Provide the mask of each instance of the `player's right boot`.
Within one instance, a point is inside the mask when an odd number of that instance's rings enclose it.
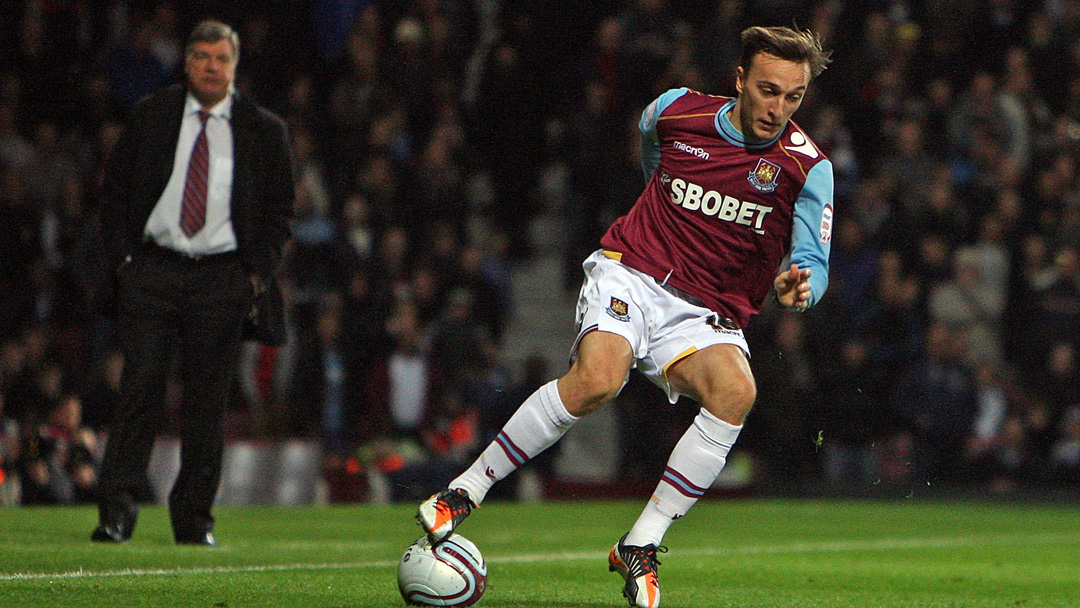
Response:
[[[416,517],[418,522],[424,530],[433,545],[449,537],[457,527],[470,513],[475,506],[471,500],[467,491],[463,489],[448,489],[431,496],[420,504]]]
[[[625,535],[624,535],[612,549],[609,555],[609,570],[617,572],[622,576],[625,582],[623,593],[630,606],[638,608],[658,608],[660,604],[660,591],[657,566],[661,563],[656,558],[657,552],[666,552],[666,547],[658,547],[652,544],[642,546],[624,545]]]

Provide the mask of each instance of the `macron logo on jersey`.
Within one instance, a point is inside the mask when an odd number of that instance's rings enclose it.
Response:
[[[672,146],[676,149],[696,156],[701,159],[708,160],[710,156],[708,152],[699,147],[693,147],[678,141],[674,141]]]
[[[766,206],[746,201],[741,201],[729,195],[724,195],[712,190],[706,191],[701,186],[677,177],[670,182],[671,202],[691,211],[699,211],[708,216],[750,227],[756,234],[764,234],[763,223],[768,213],[773,212],[773,207]]]

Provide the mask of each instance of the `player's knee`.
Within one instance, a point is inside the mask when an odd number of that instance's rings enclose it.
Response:
[[[625,372],[604,367],[582,367],[576,366],[560,381],[559,388],[567,411],[573,416],[582,416],[590,413],[612,401],[619,393],[625,380]]]
[[[752,379],[739,383],[735,390],[732,398],[734,408],[741,413],[744,418],[748,415],[756,400],[757,393],[756,386]]]
[[[753,377],[734,380],[722,387],[717,387],[708,394],[704,395],[703,404],[706,409],[715,416],[731,424],[740,425],[749,414],[756,400],[757,392]]]

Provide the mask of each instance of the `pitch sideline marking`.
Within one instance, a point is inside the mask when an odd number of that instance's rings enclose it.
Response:
[[[838,553],[871,550],[891,550],[964,547],[1003,546],[1034,543],[1041,544],[1054,544],[1060,542],[1075,542],[1075,538],[1060,534],[1035,534],[1031,535],[1008,535],[953,537],[923,537],[811,543],[800,543],[729,548],[693,548],[678,551],[679,557],[697,557],[727,555],[759,555],[793,553]],[[396,566],[398,560],[383,560],[370,562],[289,564],[162,569],[130,569],[106,571],[88,571],[83,569],[58,573],[17,573],[0,575],[0,581],[20,581],[190,575],[208,575],[277,572],[389,568]],[[487,562],[524,564],[556,560],[571,561],[585,561],[598,559],[596,551],[534,554],[488,558]]]

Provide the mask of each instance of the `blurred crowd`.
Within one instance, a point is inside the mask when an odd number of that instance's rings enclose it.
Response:
[[[754,455],[760,478],[778,487],[807,483],[841,489],[913,486],[934,480],[1006,493],[1020,486],[1080,483],[1080,360],[1080,0],[765,0],[533,2],[506,0],[266,0],[240,3],[154,0],[14,0],[0,11],[0,504],[72,503],[89,499],[122,366],[110,323],[90,306],[101,275],[96,209],[101,167],[136,99],[179,78],[185,36],[196,20],[211,15],[236,25],[242,38],[237,87],[287,119],[298,183],[295,234],[283,270],[290,338],[282,347],[246,345],[229,429],[233,437],[312,437],[324,442],[332,497],[363,498],[367,470],[388,478],[391,499],[414,498],[440,486],[485,445],[525,396],[556,373],[538,356],[506,360],[505,330],[514,313],[513,273],[537,251],[529,229],[540,216],[555,216],[561,225],[564,281],[551,292],[575,292],[583,260],[611,221],[630,207],[643,186],[635,125],[645,104],[673,86],[732,96],[739,33],[746,25],[799,25],[820,34],[835,56],[795,117],[834,162],[837,213],[829,294],[804,316],[767,307],[748,330],[760,397],[738,448]],[[654,477],[694,409],[672,406],[634,380],[616,405],[624,445],[623,478]],[[162,433],[175,425],[176,390],[170,391]]]

